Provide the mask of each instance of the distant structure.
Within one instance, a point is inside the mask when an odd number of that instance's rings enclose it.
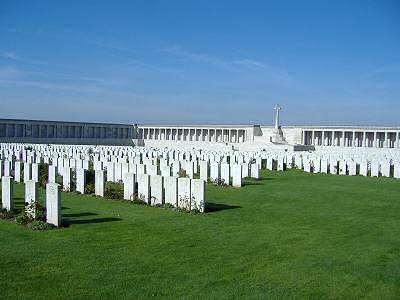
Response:
[[[308,150],[320,147],[400,148],[400,127],[337,126],[281,126],[281,107],[278,103],[275,108],[275,117],[274,126],[246,125],[156,125],[93,123],[28,120],[0,119],[0,142],[77,144],[112,145],[130,145],[151,146],[159,148],[167,147],[216,149],[256,151],[274,147],[289,149]]]
[[[274,131],[271,137],[270,136],[270,141],[275,144],[287,144],[287,143],[283,135],[283,132],[280,125],[280,110],[282,109],[280,105],[278,103],[274,109],[276,111],[275,120],[275,124]]]

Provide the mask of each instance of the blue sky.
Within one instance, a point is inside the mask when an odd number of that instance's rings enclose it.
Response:
[[[236,123],[273,125],[273,105],[281,103],[283,125],[345,124],[400,125],[400,1],[166,1],[34,1],[0,0],[0,117],[60,120],[141,123]]]

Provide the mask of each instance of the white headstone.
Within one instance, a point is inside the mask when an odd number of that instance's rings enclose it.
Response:
[[[206,161],[201,161],[199,162],[200,166],[200,179],[204,180],[206,183],[208,180],[208,162]]]
[[[95,173],[95,195],[98,196],[104,197],[105,180],[104,171],[102,170],[96,170]]]
[[[133,173],[126,173],[124,179],[124,199],[129,200],[134,200],[134,198],[136,194],[136,181],[135,176],[137,176]]]
[[[32,209],[28,209],[27,212],[31,217],[35,217],[35,204],[38,200],[39,202],[38,182],[32,180],[28,180],[30,181],[25,182],[25,203]]]
[[[190,210],[191,206],[190,204],[191,202],[190,181],[192,181],[188,178],[178,178],[178,207],[186,210]]]
[[[76,191],[82,193],[80,194],[85,194],[85,173],[86,173],[85,169],[81,168],[77,168],[76,171]]]
[[[229,185],[230,183],[230,165],[226,163],[222,163],[221,166],[221,180],[224,184]]]
[[[232,186],[237,187],[241,187],[242,185],[242,166],[238,164],[233,164],[231,168],[232,178]]]
[[[31,164],[29,163],[24,163],[24,182],[26,182],[30,180],[31,178]]]
[[[256,179],[260,179],[260,169],[259,169],[257,164],[256,163],[252,163],[251,166],[251,177]]]
[[[220,167],[218,162],[211,162],[210,165],[210,179],[212,182],[216,182],[218,183],[220,179]]]
[[[150,204],[153,205],[163,204],[163,177],[159,175],[151,175],[150,177],[150,181],[151,199]]]
[[[150,176],[146,174],[142,174],[138,175],[138,198],[146,203],[149,203],[150,199]]]
[[[61,202],[61,196],[60,185],[56,183],[48,183],[46,186],[46,219],[47,223],[52,224],[58,227],[60,227],[62,223]]]
[[[20,161],[16,161],[15,163],[14,178],[15,182],[21,182],[21,163]]]
[[[177,206],[178,192],[178,178],[176,177],[166,176],[168,177],[164,177],[165,198],[165,203],[167,203],[171,204],[176,207]]]
[[[200,179],[192,179],[191,182],[191,210],[197,210],[200,212],[204,212],[205,210],[205,201],[206,203],[205,196],[205,184],[204,180]]]
[[[62,183],[63,191],[69,192],[70,190],[71,192],[71,188],[72,170],[68,167],[64,167],[63,170]]]
[[[13,181],[12,177],[8,176],[3,176],[2,179],[2,208],[8,210],[6,211],[10,211],[14,209],[14,198]]]
[[[52,165],[49,165],[48,170],[48,182],[51,183],[55,183],[56,181],[57,167]]]

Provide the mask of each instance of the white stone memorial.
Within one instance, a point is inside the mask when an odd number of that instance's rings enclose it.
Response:
[[[11,176],[3,176],[2,179],[2,208],[8,210],[6,211],[10,211],[14,209],[14,197],[13,180]]]
[[[102,170],[96,170],[95,173],[95,195],[97,196],[104,197],[105,184],[105,180],[104,171]]]
[[[178,178],[178,207],[186,210],[190,210],[191,206],[190,204],[191,202],[191,194],[190,189],[191,185],[190,183],[191,179],[189,178]]]
[[[52,224],[55,226],[60,227],[62,224],[61,201],[61,196],[60,185],[56,183],[48,183],[46,186],[46,219],[47,223]]]
[[[163,177],[159,175],[151,175],[150,178],[150,183],[151,199],[150,204],[153,205],[159,205],[163,204]]]
[[[168,177],[164,177],[165,200],[165,203],[168,203],[176,207],[177,206],[178,192],[178,179],[177,177],[167,176]]]
[[[150,199],[150,176],[147,174],[142,174],[138,175],[138,198],[146,203],[149,203]]]
[[[205,196],[205,183],[203,180],[199,179],[192,179],[191,182],[191,189],[190,187],[191,193],[191,210],[196,210],[200,212],[204,212],[205,210],[205,205],[206,201]]]

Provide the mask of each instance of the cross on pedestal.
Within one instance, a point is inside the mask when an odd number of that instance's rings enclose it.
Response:
[[[275,122],[275,129],[278,129],[279,127],[279,126],[280,110],[282,109],[279,104],[277,104],[274,109],[275,111],[276,109]]]

